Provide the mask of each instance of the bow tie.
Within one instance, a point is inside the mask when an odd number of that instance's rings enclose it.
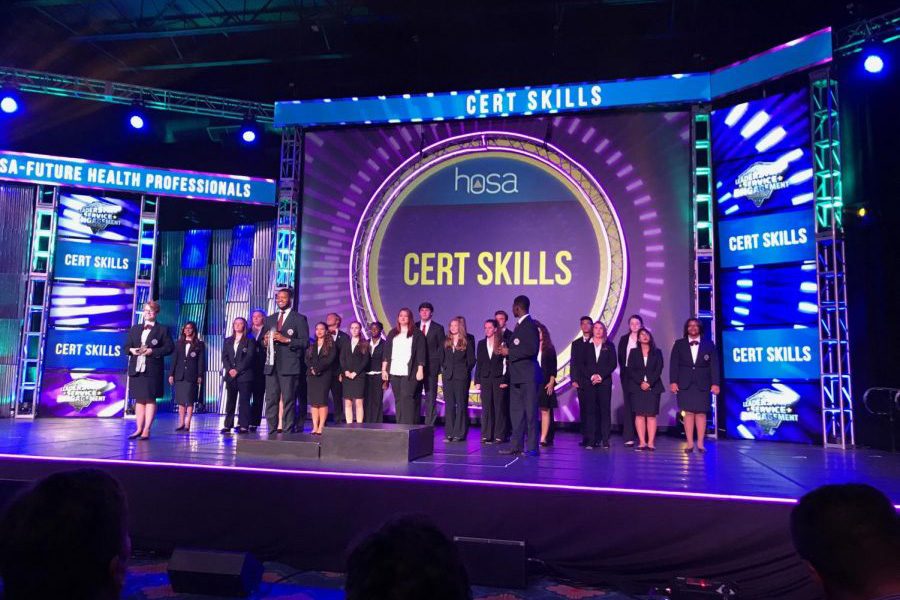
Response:
[[[153,328],[153,325],[149,325],[145,324],[143,327],[143,330],[149,330]]]
[[[690,341],[689,344],[691,346],[699,345],[699,341]]]

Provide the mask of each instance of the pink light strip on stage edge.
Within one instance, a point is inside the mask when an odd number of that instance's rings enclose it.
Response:
[[[523,489],[561,491],[606,493],[639,496],[750,502],[776,504],[793,504],[797,502],[797,498],[783,498],[775,497],[644,489],[632,489],[596,486],[544,483],[510,482],[443,477],[342,472],[329,471],[295,470],[277,468],[187,464],[155,461],[65,457],[55,457],[28,455],[6,454],[0,453],[0,460],[34,462],[50,462],[70,464],[84,464],[162,467],[195,470],[272,474],[294,476],[328,477],[339,479],[359,479],[429,483],[442,483]],[[895,505],[896,509],[900,510],[900,505]]]

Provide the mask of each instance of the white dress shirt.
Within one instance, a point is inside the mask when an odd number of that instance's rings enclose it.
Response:
[[[692,361],[696,364],[698,356],[699,351],[699,347],[700,337],[696,338],[689,338],[689,345],[692,357]],[[697,344],[691,344],[691,342],[695,342],[696,340]]]
[[[405,376],[409,376],[409,364],[411,360],[411,355],[413,336],[408,336],[402,332],[393,337],[392,342],[392,352],[391,361],[389,365],[389,375]]]

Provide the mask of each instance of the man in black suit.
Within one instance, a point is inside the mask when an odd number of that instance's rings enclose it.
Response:
[[[579,405],[582,433],[582,441],[578,443],[582,447],[592,443],[588,438],[590,428],[585,425],[592,416],[588,407],[585,391],[591,383],[583,375],[581,367],[581,352],[590,342],[593,323],[591,316],[582,316],[580,320],[581,335],[572,342],[570,348],[570,377],[573,387],[576,391]]]
[[[537,357],[539,350],[539,335],[537,327],[529,313],[530,301],[527,296],[521,295],[515,298],[513,305],[513,314],[516,319],[516,325],[509,345],[500,349],[500,354],[507,357],[510,386],[510,410],[513,420],[512,447],[501,451],[502,454],[519,455],[523,450],[523,442],[527,442],[527,455],[538,456],[538,389],[541,383],[542,372]]]
[[[299,313],[292,309],[292,291],[284,287],[276,293],[276,312],[268,316],[266,322],[267,331],[264,340],[266,387],[266,417],[270,435],[280,432],[278,425],[279,403],[283,404],[283,427],[293,430],[305,420],[306,404],[305,394],[300,400],[301,410],[300,417],[295,409],[298,383],[305,371],[304,364],[305,351],[309,344],[309,328],[306,316]]]
[[[249,426],[249,431],[256,431],[261,422],[264,404],[266,381],[265,373],[266,349],[263,339],[267,330],[265,325],[266,315],[262,309],[255,309],[251,314],[251,321],[249,334],[252,338],[254,346],[252,374],[251,400]]]
[[[691,318],[686,321],[684,328],[684,337],[677,340],[673,346],[670,359],[670,384],[672,393],[676,393],[679,408],[684,411],[684,424],[687,441],[686,453],[693,452],[694,445],[693,434],[696,427],[697,448],[700,453],[705,452],[704,441],[706,430],[706,416],[711,404],[710,394],[719,395],[720,388],[719,356],[715,344],[710,340],[703,337],[703,325],[697,318]]]
[[[505,414],[503,428],[496,431],[497,437],[503,442],[508,442],[510,438],[511,434],[510,394],[510,389],[508,385],[503,389],[503,407]],[[512,336],[512,331],[507,327],[508,321],[508,314],[503,310],[496,310],[494,317],[498,324],[503,344],[508,346],[511,342]]]
[[[330,392],[333,403],[334,424],[344,423],[345,419],[343,400],[343,388],[342,384],[343,376],[339,367],[333,370]],[[349,335],[340,329],[342,321],[341,316],[336,313],[329,313],[326,317],[326,325],[335,345],[337,356],[341,356],[344,346],[350,344],[350,339]]]
[[[438,376],[441,369],[441,362],[445,337],[445,331],[442,325],[432,320],[434,309],[430,302],[422,302],[419,307],[420,321],[414,325],[422,332],[426,339],[426,354],[425,377],[415,396],[421,401],[421,396],[424,391],[424,424],[433,426],[437,418],[437,405],[436,401]],[[416,406],[416,413],[418,416],[420,408]]]

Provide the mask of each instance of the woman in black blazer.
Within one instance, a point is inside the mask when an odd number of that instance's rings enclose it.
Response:
[[[537,324],[539,335],[539,346],[538,361],[541,367],[542,374],[541,387],[538,395],[541,418],[541,428],[540,445],[544,447],[552,445],[555,433],[554,412],[558,405],[557,396],[555,390],[557,370],[557,358],[556,351],[551,339],[549,331],[543,323],[539,322]]]
[[[591,339],[582,350],[581,375],[589,384],[584,398],[593,405],[593,412],[598,418],[584,423],[586,441],[585,449],[591,449],[602,444],[603,449],[609,449],[609,436],[611,420],[611,377],[617,366],[616,348],[607,338],[607,331],[605,325],[598,321],[593,324]]]
[[[641,327],[638,332],[638,346],[632,350],[628,358],[629,389],[631,398],[631,404],[635,414],[635,426],[638,438],[637,450],[655,450],[655,438],[660,402],[660,397],[664,390],[664,386],[661,377],[663,369],[663,355],[660,349],[656,347],[652,334],[645,328]]]
[[[205,345],[199,338],[196,324],[190,320],[182,328],[181,334],[175,344],[174,358],[169,378],[169,383],[174,386],[174,401],[178,407],[179,417],[176,431],[189,431],[192,418],[194,403],[198,402],[200,388],[206,371],[206,352]]]
[[[370,338],[368,343],[370,360],[366,376],[366,390],[363,417],[365,423],[383,423],[383,394],[388,384],[382,380],[381,370],[384,354],[385,342],[382,337],[383,327],[382,323],[375,321],[369,325]]]
[[[307,350],[306,354],[307,376],[307,396],[312,415],[312,435],[321,435],[328,415],[328,397],[335,368],[339,368],[336,344],[325,323],[319,322],[315,325],[314,342]]]
[[[620,337],[617,347],[617,354],[620,382],[622,388],[624,413],[623,420],[623,439],[626,446],[633,446],[635,437],[634,411],[631,402],[631,379],[627,372],[628,368],[630,352],[638,346],[637,335],[638,330],[644,326],[643,320],[640,315],[635,314],[628,317],[628,331]]]
[[[345,419],[347,423],[352,423],[354,419],[354,404],[356,423],[362,423],[364,418],[364,402],[366,391],[367,376],[370,360],[368,342],[362,334],[362,325],[357,321],[352,321],[349,326],[350,336],[349,341],[345,341],[340,351],[340,371],[343,375],[343,382],[342,389]]]
[[[143,324],[132,326],[129,331],[124,349],[129,358],[128,369],[128,387],[129,395],[135,402],[136,430],[128,438],[147,440],[150,436],[150,431],[156,411],[156,399],[164,395],[164,369],[163,358],[173,352],[173,343],[167,327],[158,324],[156,320],[161,307],[156,301],[150,300],[145,303],[143,309]]]
[[[448,323],[448,332],[445,338],[441,354],[441,375],[445,408],[445,441],[465,441],[468,429],[468,397],[471,380],[471,373],[475,363],[475,341],[467,334],[464,318],[457,316]]]
[[[237,433],[242,434],[248,433],[251,420],[251,414],[250,399],[254,382],[254,370],[256,342],[249,333],[247,321],[241,317],[237,317],[232,323],[232,334],[224,340],[222,354],[226,392],[226,412],[225,421],[221,433],[228,433],[233,430],[236,404],[239,403],[238,416],[239,421]]]
[[[508,424],[508,406],[505,400],[508,384],[505,359],[499,352],[504,341],[497,319],[487,319],[484,323],[485,338],[478,342],[476,349],[475,388],[480,393],[482,409],[481,420],[481,442],[485,444],[501,443]]]
[[[389,381],[394,396],[397,423],[406,424],[418,424],[419,406],[416,397],[416,391],[419,383],[424,379],[425,353],[425,335],[414,326],[412,311],[408,308],[402,308],[399,312],[396,325],[387,336],[382,364],[382,381]]]

